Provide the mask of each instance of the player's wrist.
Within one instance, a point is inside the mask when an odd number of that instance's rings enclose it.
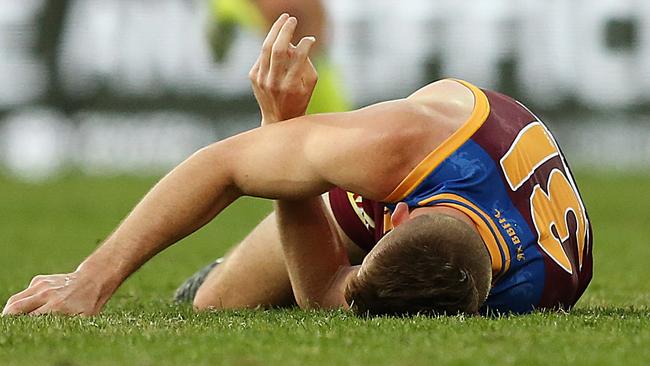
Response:
[[[261,108],[261,112],[262,118],[261,124],[262,126],[279,122],[282,120],[278,115],[279,114],[266,110],[266,108]]]
[[[280,122],[280,120],[276,118],[265,118],[263,117],[261,122],[261,126],[263,126]]]
[[[117,289],[129,274],[124,274],[119,265],[110,261],[103,261],[95,259],[91,256],[79,265],[75,272],[74,272],[79,280],[93,283],[98,290],[100,297],[108,299]]]
[[[294,118],[301,117],[306,115],[306,108],[301,111],[294,111],[290,112],[282,113],[262,112],[262,119],[261,124],[262,126],[279,122],[287,120]]]

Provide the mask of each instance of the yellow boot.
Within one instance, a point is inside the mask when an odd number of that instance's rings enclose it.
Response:
[[[326,56],[320,55],[315,58],[314,63],[319,74],[319,78],[306,113],[310,114],[336,112],[343,112],[351,109],[351,107],[344,89],[339,70],[332,64]]]

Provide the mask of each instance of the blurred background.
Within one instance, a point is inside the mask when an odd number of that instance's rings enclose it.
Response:
[[[41,181],[72,170],[99,176],[121,174],[151,175],[166,171],[201,146],[258,125],[259,118],[246,75],[258,52],[264,26],[255,27],[254,0],[3,0],[0,9],[0,171],[25,181]],[[360,106],[388,98],[401,97],[436,78],[451,77],[463,78],[480,86],[506,92],[532,107],[552,126],[574,166],[603,170],[650,170],[650,2],[639,0],[479,0],[464,2],[450,0],[322,0],[326,23],[321,39],[329,70],[336,73],[334,84],[349,106]]]
[[[0,0],[0,301],[24,288],[34,274],[71,270],[106,237],[160,176],[200,147],[258,125],[260,118],[247,78],[269,24],[282,10],[300,17],[299,33],[319,36],[314,61],[321,77],[310,111],[337,111],[405,95],[438,78],[455,77],[508,93],[532,108],[552,129],[572,164],[594,228],[596,276],[580,306],[649,306],[650,296],[648,276],[650,183],[650,2],[641,0],[249,0]],[[226,252],[272,209],[269,202],[244,198],[204,229],[152,260],[119,290],[117,304],[128,308],[147,301],[166,302],[176,286],[192,272]]]

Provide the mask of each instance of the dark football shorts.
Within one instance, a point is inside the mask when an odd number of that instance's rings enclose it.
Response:
[[[384,204],[371,200],[365,199],[359,195],[347,192],[339,188],[335,188],[329,191],[329,200],[335,218],[340,227],[353,242],[362,249],[366,251],[370,251],[384,234],[384,223],[386,210]]]

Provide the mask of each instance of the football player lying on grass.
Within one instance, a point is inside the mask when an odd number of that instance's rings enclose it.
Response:
[[[154,186],[115,231],[72,273],[34,277],[28,288],[8,299],[2,314],[97,314],[123,281],[154,255],[205,225],[235,200],[243,195],[276,199],[274,214],[260,225],[217,269],[198,293],[194,303],[199,308],[225,308],[281,305],[288,296],[302,308],[342,308],[370,314],[447,314],[497,311],[523,313],[539,308],[571,308],[591,280],[591,230],[587,214],[564,156],[546,126],[521,104],[504,95],[457,80],[444,80],[427,85],[404,99],[389,101],[346,113],[304,115],[317,75],[307,55],[315,40],[306,36],[294,47],[290,42],[298,20],[283,14],[270,29],[250,76],[262,116],[262,126],[203,148],[184,161]],[[365,251],[361,264],[352,266],[346,249],[356,244]],[[329,191],[330,206],[320,196]]]

